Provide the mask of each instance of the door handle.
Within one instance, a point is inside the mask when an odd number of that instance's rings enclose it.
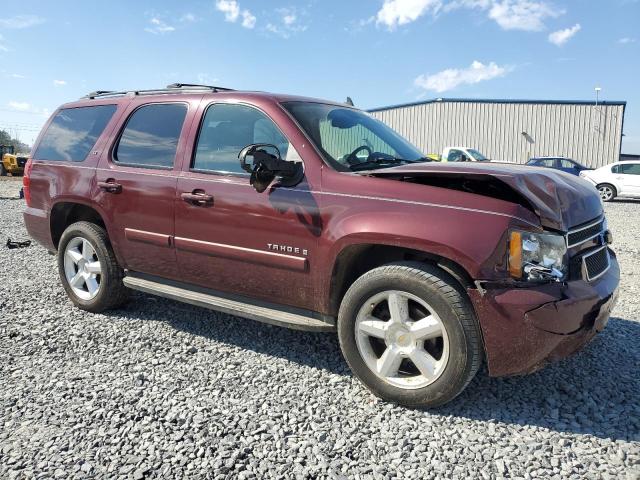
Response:
[[[181,193],[181,198],[188,203],[199,206],[213,206],[214,197],[202,191],[195,190],[192,192],[185,192]]]
[[[122,190],[122,185],[118,183],[116,183],[113,179],[109,179],[106,181],[98,181],[97,184],[99,188],[107,192],[112,193],[120,193]]]

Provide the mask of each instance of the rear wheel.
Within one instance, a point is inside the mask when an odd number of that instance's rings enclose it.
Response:
[[[58,267],[61,280],[64,288],[72,302],[79,308],[93,312],[99,312],[120,306],[127,300],[129,291],[122,282],[124,272],[118,264],[105,230],[98,225],[88,222],[78,222],[69,226],[64,232],[58,245]]]
[[[617,196],[617,192],[616,188],[612,185],[608,184],[600,184],[597,188],[599,192],[601,199],[605,202],[611,201]]]
[[[434,407],[447,403],[457,396],[473,378],[479,368],[482,356],[480,334],[471,305],[452,277],[434,266],[417,263],[398,263],[377,268],[363,275],[348,290],[340,307],[338,329],[341,348],[347,362],[357,377],[375,394],[383,399],[404,405]]]

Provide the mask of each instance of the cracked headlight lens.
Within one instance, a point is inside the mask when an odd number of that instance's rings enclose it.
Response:
[[[564,236],[555,234],[541,234],[515,230],[510,232],[509,247],[509,272],[512,277],[525,280],[562,280],[567,272],[567,248]]]

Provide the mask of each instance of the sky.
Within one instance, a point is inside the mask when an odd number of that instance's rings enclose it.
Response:
[[[135,1],[0,0],[0,126],[30,145],[49,115],[61,104],[76,99],[91,91],[157,88],[174,82],[211,84],[238,89],[288,93],[344,101],[348,95],[363,109],[436,98],[480,98],[595,101],[597,86],[601,100],[627,100],[622,153],[640,153],[640,0],[231,0]]]

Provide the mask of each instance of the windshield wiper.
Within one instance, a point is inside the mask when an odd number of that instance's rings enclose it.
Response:
[[[382,157],[375,157],[372,159],[350,166],[351,171],[356,171],[372,169],[369,167],[385,168],[388,166],[399,165],[397,164],[408,163],[406,164],[414,163],[431,162],[432,160],[426,157],[422,157],[418,159],[414,160],[410,160],[389,156]]]
[[[376,158],[352,165],[349,168],[353,171],[367,170],[372,168],[369,167],[375,167],[380,168],[383,166],[388,166],[400,164],[405,163],[411,163],[411,161],[403,159],[390,157],[386,157],[382,158]]]

